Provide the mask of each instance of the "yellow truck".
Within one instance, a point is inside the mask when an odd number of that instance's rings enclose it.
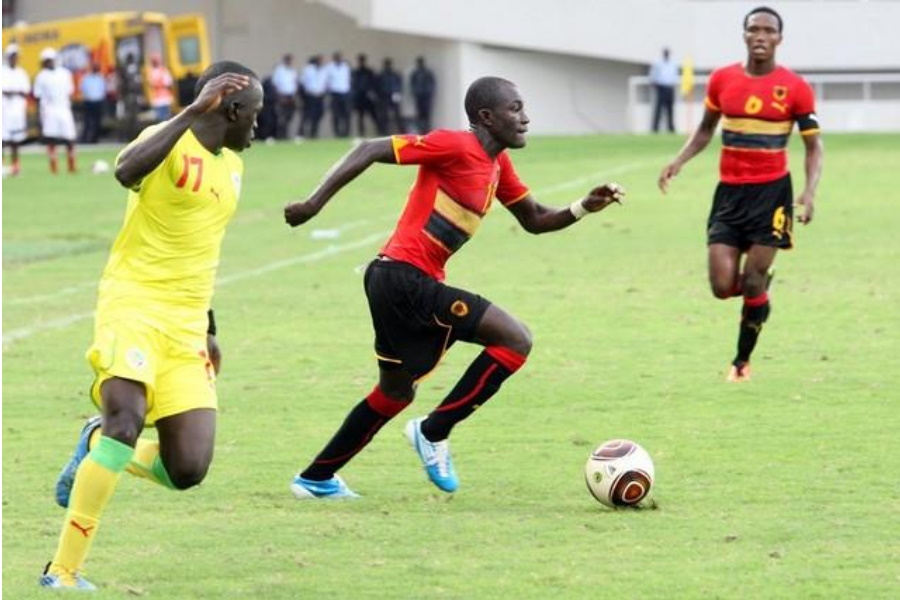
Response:
[[[53,46],[58,52],[58,63],[71,71],[75,80],[75,102],[80,101],[79,80],[91,67],[92,63],[98,63],[105,75],[114,74],[130,54],[142,68],[146,95],[150,57],[157,54],[170,71],[175,82],[175,96],[177,105],[190,101],[193,85],[199,75],[210,63],[210,52],[205,20],[201,14],[190,14],[171,16],[156,12],[110,12],[48,22],[28,24],[17,24],[2,30],[2,43],[4,48],[14,41],[19,47],[19,63],[28,73],[32,81],[41,68],[39,56],[42,49]]]

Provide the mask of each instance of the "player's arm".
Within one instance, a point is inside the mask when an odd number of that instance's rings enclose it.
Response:
[[[246,88],[250,83],[250,78],[244,75],[225,73],[209,81],[203,88],[194,102],[152,135],[129,146],[118,158],[115,172],[115,176],[122,186],[131,189],[161,164],[180,138],[199,117],[218,108],[226,95]]]
[[[712,139],[721,116],[720,112],[707,107],[700,124],[685,144],[674,160],[663,168],[658,179],[658,187],[664,194],[667,190],[669,181],[679,173],[683,165],[706,148]]]
[[[345,186],[376,162],[382,163],[397,164],[391,137],[363,141],[345,155],[328,170],[322,181],[312,193],[306,201],[289,203],[284,209],[284,216],[286,223],[293,227],[303,224],[318,214],[333,196]]]
[[[613,203],[620,203],[624,199],[625,191],[619,184],[611,183],[594,188],[583,198],[576,201],[567,207],[557,208],[548,207],[539,203],[529,194],[520,200],[508,206],[510,210],[523,228],[530,233],[538,234],[555,231],[568,227],[587,214],[599,212]]]
[[[797,219],[804,225],[812,221],[814,213],[814,202],[816,190],[820,180],[822,172],[824,155],[824,148],[820,133],[805,133],[802,137],[805,148],[805,186],[796,202],[803,207],[803,212]]]

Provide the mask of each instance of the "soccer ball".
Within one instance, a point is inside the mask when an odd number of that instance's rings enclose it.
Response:
[[[597,501],[609,507],[616,508],[636,505],[649,494],[654,478],[654,467],[651,457],[640,445],[633,441],[622,439],[605,441],[590,455],[585,466],[585,479],[588,489]]]

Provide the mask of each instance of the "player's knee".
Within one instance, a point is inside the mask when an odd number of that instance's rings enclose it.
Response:
[[[742,285],[744,295],[751,297],[757,296],[765,291],[766,279],[766,272],[747,271],[743,276]]]
[[[528,355],[532,349],[533,345],[533,335],[529,328],[522,321],[517,321],[516,326],[510,334],[507,341],[504,345],[510,349],[524,356]]]
[[[382,371],[377,388],[385,395],[391,398],[409,403],[413,401],[416,391],[416,383],[414,377],[404,372],[398,370],[396,371]]]
[[[129,413],[119,412],[109,413],[104,415],[102,428],[103,436],[108,437],[133,448],[135,446],[143,428],[143,418],[137,417]]]
[[[711,291],[715,298],[724,300],[733,297],[734,293],[734,285],[728,286],[713,283],[711,286]]]
[[[204,479],[208,471],[209,464],[204,461],[190,461],[186,462],[182,462],[171,467],[167,467],[167,471],[170,480],[175,488],[179,490],[185,490],[200,484]]]

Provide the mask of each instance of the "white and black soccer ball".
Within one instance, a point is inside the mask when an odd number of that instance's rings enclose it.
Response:
[[[641,502],[649,493],[654,481],[654,464],[646,450],[634,441],[622,439],[605,441],[591,453],[585,466],[585,478],[588,489],[596,500],[611,508],[634,506]]]

